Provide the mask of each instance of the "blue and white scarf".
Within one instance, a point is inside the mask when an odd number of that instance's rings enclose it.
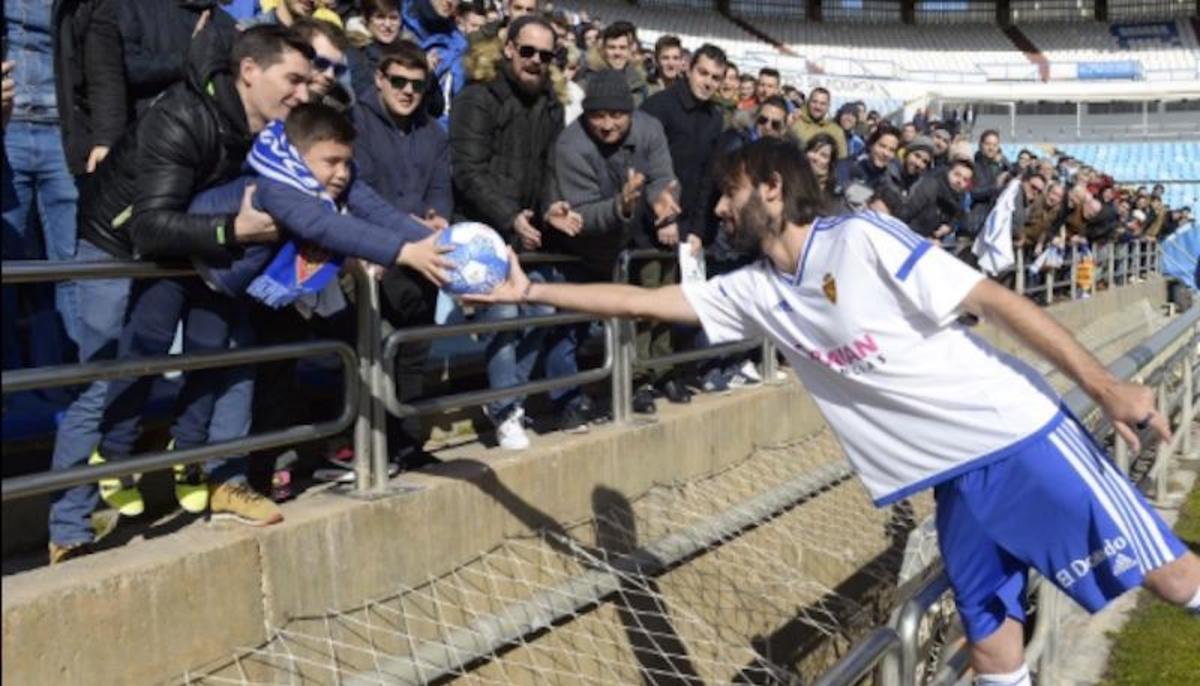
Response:
[[[311,243],[289,240],[279,250],[263,272],[250,283],[246,291],[248,295],[274,308],[280,308],[293,303],[302,298],[313,303],[324,288],[334,281],[342,263],[342,257],[333,255]],[[282,120],[275,120],[259,133],[247,158],[247,165],[260,176],[286,185],[319,199],[329,211],[335,213],[339,211],[335,201],[312,174],[299,153],[288,141]]]

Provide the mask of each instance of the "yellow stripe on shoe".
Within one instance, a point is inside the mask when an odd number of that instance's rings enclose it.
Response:
[[[173,466],[175,496],[182,509],[188,513],[199,514],[208,509],[209,503],[209,488],[205,475],[201,466],[197,464],[191,465],[177,465]],[[173,450],[175,443],[173,438],[167,446],[167,450]]]
[[[99,494],[104,502],[123,516],[132,517],[141,515],[144,511],[144,501],[137,485],[140,475],[134,475],[126,481],[118,478],[100,479],[98,483]],[[87,462],[91,465],[105,464],[106,460],[95,450]]]

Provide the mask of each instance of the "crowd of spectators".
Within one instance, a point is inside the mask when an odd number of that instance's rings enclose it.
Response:
[[[103,279],[58,284],[53,303],[29,306],[33,347],[16,335],[17,293],[5,287],[5,366],[166,355],[180,330],[188,353],[356,334],[338,267],[357,259],[381,281],[382,315],[391,328],[433,323],[447,264],[436,234],[457,221],[483,221],[519,250],[571,254],[575,261],[535,266],[529,276],[540,281],[607,280],[627,247],[668,251],[677,258],[638,261],[630,278],[646,287],[677,281],[683,265],[704,257],[710,276],[745,264],[713,216],[719,155],[764,138],[790,138],[810,163],[834,212],[870,210],[897,215],[917,232],[974,261],[978,234],[1002,224],[1031,264],[1050,247],[1160,237],[1191,221],[1189,210],[1164,207],[1161,188],[1121,189],[1102,173],[1065,155],[1004,157],[996,131],[984,131],[972,147],[969,121],[926,111],[902,123],[817,87],[804,94],[773,69],[739,70],[715,44],[687,45],[671,34],[643,46],[635,25],[559,10],[539,0],[360,0],[157,0],[9,0],[5,4],[4,120],[4,260],[188,260],[200,276],[154,280]],[[173,416],[172,446],[182,449],[284,427],[300,415],[294,362],[279,362],[246,369],[186,373]],[[58,423],[53,468],[125,459],[139,439],[149,380],[97,382],[73,396]],[[271,496],[276,455],[232,456],[175,472],[176,494],[183,508],[265,526],[283,519]],[[587,326],[506,331],[486,337],[486,380],[495,390],[575,373]],[[88,521],[100,498],[126,516],[143,512],[136,478],[70,489],[53,497],[50,518],[52,563],[90,551],[93,535]],[[648,368],[634,386],[633,411],[653,414],[660,399],[685,404],[696,390],[720,391],[761,381],[754,359],[738,356],[688,370]],[[582,431],[605,416],[604,404],[578,387],[550,392],[550,415],[559,430]],[[524,397],[513,396],[483,407],[501,448],[519,450],[529,446]],[[428,464],[421,426],[411,418],[388,425],[390,457],[397,470]],[[638,356],[645,360],[704,343],[698,331],[657,325],[638,328]],[[401,345],[394,372],[401,403],[423,396],[428,343]],[[273,265],[285,254],[327,278],[319,288],[288,281]],[[542,307],[494,306],[472,314],[492,321],[548,312]]]

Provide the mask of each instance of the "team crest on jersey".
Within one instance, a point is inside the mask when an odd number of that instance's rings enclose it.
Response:
[[[837,286],[834,278],[831,274],[827,273],[823,276],[822,289],[825,296],[830,302],[832,304],[836,305],[837,301]]]

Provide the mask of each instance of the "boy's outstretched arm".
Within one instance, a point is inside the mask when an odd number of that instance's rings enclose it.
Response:
[[[1168,419],[1156,409],[1153,391],[1143,385],[1121,381],[1115,377],[1054,318],[1038,306],[989,279],[983,279],[970,291],[961,306],[964,310],[1004,327],[1030,348],[1052,363],[1097,402],[1113,423],[1116,430],[1135,452],[1141,447],[1133,427],[1143,428],[1150,426],[1161,440],[1170,440],[1170,429]]]
[[[516,255],[509,249],[509,278],[488,295],[464,296],[464,302],[482,304],[535,302],[551,305],[557,308],[601,316],[647,319],[686,324],[699,325],[700,320],[678,285],[651,289],[622,284],[604,283],[580,284],[559,284],[531,283],[521,268]]]

